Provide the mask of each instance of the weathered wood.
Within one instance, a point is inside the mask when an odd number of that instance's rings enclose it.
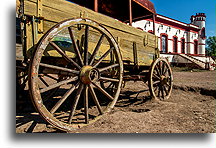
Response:
[[[155,35],[151,34],[135,28],[119,21],[110,17],[104,15],[70,2],[62,0],[44,0],[43,3],[42,12],[44,20],[43,21],[43,31],[44,33],[49,29],[55,24],[61,21],[71,18],[80,18],[78,17],[87,18],[93,20],[101,24],[106,28],[107,28],[117,41],[120,47],[121,53],[124,60],[128,60],[132,63],[134,62],[133,49],[133,43],[135,42],[137,47],[138,65],[148,65],[150,66],[154,58],[156,53],[157,43],[157,39]],[[32,16],[37,16],[37,0],[24,0],[24,14]],[[31,28],[32,28],[32,24],[29,24],[27,32],[27,46],[29,50],[34,46],[33,40],[33,36]],[[92,46],[96,46],[93,43]],[[30,53],[29,55],[31,55],[31,51]],[[105,59],[108,60],[110,59]]]

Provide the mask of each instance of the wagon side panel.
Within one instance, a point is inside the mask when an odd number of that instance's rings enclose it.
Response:
[[[26,28],[27,30],[27,43],[28,55],[31,56],[34,46],[40,38],[43,33],[44,33],[54,25],[59,22],[71,18],[80,18],[78,17],[87,18],[93,20],[101,24],[108,29],[110,33],[114,36],[120,47],[123,61],[128,61],[132,64],[144,65],[145,66],[150,66],[155,57],[157,46],[157,40],[154,35],[145,32],[128,25],[117,20],[99,13],[95,12],[91,10],[80,6],[73,3],[62,0],[42,0],[42,6],[40,6],[42,10],[42,20],[41,22],[43,26],[43,31],[38,33],[38,22],[29,21]],[[24,5],[24,11],[25,15],[32,16],[38,16],[38,7],[37,0],[25,0]],[[137,57],[134,56],[136,51]],[[92,46],[96,46],[93,43]]]

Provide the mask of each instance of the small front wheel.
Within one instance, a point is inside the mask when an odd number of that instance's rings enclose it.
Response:
[[[150,70],[149,79],[148,83],[150,92],[152,96],[153,97],[157,99],[158,99],[162,100],[167,99],[170,97],[173,85],[173,77],[171,68],[169,64],[166,59],[162,58],[158,58],[153,62]]]

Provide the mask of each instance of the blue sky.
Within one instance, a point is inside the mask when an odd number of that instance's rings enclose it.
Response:
[[[206,34],[208,37],[211,36],[216,36],[216,0],[150,0],[154,3],[156,11],[159,14],[172,18],[185,23],[190,23],[190,19],[191,15],[195,15],[197,13],[206,13],[207,18],[206,25]]]

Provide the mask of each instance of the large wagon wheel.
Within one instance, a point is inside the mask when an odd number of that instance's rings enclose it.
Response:
[[[111,110],[114,106],[119,96],[122,82],[123,65],[118,46],[113,37],[105,28],[93,21],[85,19],[70,19],[59,23],[52,28],[42,37],[37,46],[32,61],[31,59],[29,78],[29,84],[31,97],[36,108],[42,117],[51,124],[60,129],[65,131],[69,131],[89,124],[95,121],[101,117],[101,115]],[[57,77],[60,75],[64,78],[52,83],[43,88],[39,88],[40,75],[48,75],[49,73],[53,77]],[[100,86],[101,82],[110,82],[115,83],[115,93],[111,93]],[[43,94],[49,91],[57,91],[56,95],[45,101],[43,99]],[[116,71],[115,75],[110,75],[106,72],[112,70]],[[68,44],[67,48],[58,43]]]
[[[149,89],[151,94],[154,98],[162,100],[167,99],[170,97],[172,89],[173,83],[173,77],[171,68],[169,64],[166,59],[162,58],[158,58],[153,62],[150,70],[149,81]]]

